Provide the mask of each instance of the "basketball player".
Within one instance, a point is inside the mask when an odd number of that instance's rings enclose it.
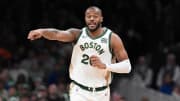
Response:
[[[70,101],[109,101],[110,99],[110,90],[109,86],[111,82],[111,72],[120,73],[129,73],[131,70],[131,65],[126,51],[123,45],[122,41],[118,35],[113,32],[109,29],[105,27],[102,27],[101,23],[103,22],[103,18],[101,9],[95,6],[90,6],[85,12],[85,21],[87,26],[81,29],[69,28],[71,29],[65,30],[61,30],[49,28],[32,30],[28,35],[28,39],[33,40],[43,37],[49,40],[55,40],[63,42],[73,42],[74,44],[73,52],[72,54],[70,68],[69,67],[70,77],[72,81],[72,82],[70,86]],[[113,64],[112,60],[114,56],[118,62]]]

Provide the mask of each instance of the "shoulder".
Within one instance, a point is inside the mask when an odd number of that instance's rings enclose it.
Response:
[[[110,29],[106,27],[105,27],[110,33],[110,44],[112,49],[117,47],[117,44],[119,46],[123,46],[122,40],[121,39],[119,35]]]
[[[115,44],[122,44],[122,41],[119,35],[114,32],[112,32],[111,37],[111,45],[113,46]]]
[[[116,33],[110,29],[106,27],[105,27],[107,30],[108,31],[112,34],[110,34],[111,40],[111,41],[115,40],[119,40],[120,39],[121,40],[120,36]]]
[[[77,34],[81,32],[81,29],[75,28],[71,28],[67,29],[67,31],[73,34]]]
[[[112,32],[111,37],[111,38],[116,40],[117,39],[122,39],[118,36],[120,35],[115,34],[117,33]]]
[[[82,31],[82,29],[74,28],[70,28],[66,30],[68,31],[68,32],[74,35],[74,36],[76,40],[81,33]]]

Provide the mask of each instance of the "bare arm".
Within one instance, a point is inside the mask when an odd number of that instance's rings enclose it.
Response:
[[[49,40],[55,40],[65,42],[71,42],[75,41],[77,37],[80,33],[81,30],[79,29],[71,28],[67,30],[61,30],[50,28],[46,28],[44,29],[38,29],[30,31],[30,33],[28,35],[28,39],[33,40],[43,37]]]
[[[106,69],[112,72],[121,73],[130,73],[131,69],[131,65],[130,61],[128,57],[128,55],[125,49],[122,41],[118,35],[114,33],[113,33],[111,37],[111,46],[113,50],[113,54],[114,53],[116,58],[118,62],[113,64],[106,64]]]
[[[118,35],[114,33],[113,33],[111,37],[111,48],[112,46],[113,53],[115,56],[118,62],[128,59],[128,55],[125,49],[122,41]]]
[[[131,70],[131,66],[127,53],[121,40],[119,36],[114,33],[113,33],[111,37],[111,46],[113,50],[113,54],[114,53],[116,58],[118,61],[118,63],[108,64],[102,62],[98,56],[92,56],[90,57],[92,65],[92,66],[96,67],[100,69],[107,69],[109,71],[119,73],[129,73]]]

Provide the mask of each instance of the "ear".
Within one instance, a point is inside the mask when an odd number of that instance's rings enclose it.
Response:
[[[103,17],[101,17],[101,24],[103,21]]]

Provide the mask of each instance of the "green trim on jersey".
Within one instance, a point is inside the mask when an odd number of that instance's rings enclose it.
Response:
[[[112,30],[109,35],[109,50],[111,54],[113,53],[111,45],[111,42]],[[112,56],[113,58],[113,55]]]
[[[77,43],[83,31],[84,30],[81,30],[74,43],[75,45]]]
[[[111,84],[114,78],[114,74],[115,73],[111,72],[111,83],[109,84]]]
[[[109,50],[112,56],[112,60],[113,58],[113,50],[111,46],[111,42],[112,32],[112,30],[109,35]],[[111,73],[111,78],[110,76],[111,80],[111,84],[112,82],[114,77],[114,73],[113,72],[109,72]]]
[[[108,29],[105,27],[105,30],[98,36],[94,38],[90,36],[89,30],[88,30],[86,26],[86,33],[90,38],[94,40],[99,38],[103,36],[104,36]]]

